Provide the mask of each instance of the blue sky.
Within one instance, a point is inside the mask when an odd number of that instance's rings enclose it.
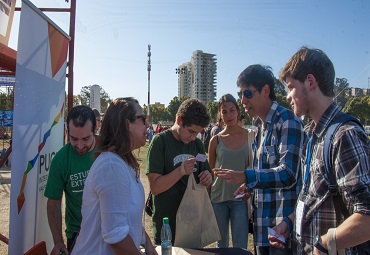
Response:
[[[269,0],[189,0],[185,1],[171,0],[114,0],[104,1],[90,0],[77,2],[74,84],[74,94],[78,94],[83,86],[98,84],[108,93],[111,98],[132,96],[138,99],[141,104],[147,104],[148,83],[147,72],[147,46],[150,42],[152,48],[151,95],[150,103],[161,102],[167,106],[171,99],[177,95],[177,75],[174,70],[181,64],[190,60],[193,51],[200,50],[217,55],[217,99],[225,93],[230,93],[237,97],[236,77],[250,64],[261,64],[271,66],[276,77],[288,58],[303,45],[319,48],[325,51],[334,64],[337,78],[347,78],[351,87],[369,88],[370,66],[370,1],[366,0]],[[59,26],[67,32],[69,25],[69,13],[45,13]],[[70,7],[64,0],[30,0],[38,7]],[[9,46],[16,49],[20,12],[16,12],[13,24]],[[17,0],[17,6],[21,6],[21,1]]]

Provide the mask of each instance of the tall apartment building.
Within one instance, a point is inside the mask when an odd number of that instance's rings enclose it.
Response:
[[[200,50],[196,50],[198,51],[194,51],[190,62],[187,62],[179,66],[177,70],[178,76],[178,98],[184,97],[195,98],[202,100],[206,104],[207,104],[216,100],[216,94],[217,88],[216,84],[217,66],[215,54],[205,53]]]

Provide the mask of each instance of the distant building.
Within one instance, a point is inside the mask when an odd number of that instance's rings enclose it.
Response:
[[[100,113],[101,112],[100,95],[100,86],[95,84],[90,87],[90,107],[93,108],[97,109]]]
[[[187,62],[179,66],[176,70],[178,74],[178,98],[186,97],[191,98],[196,98],[202,100],[205,104],[212,102],[216,100],[216,94],[217,88],[216,84],[217,66],[215,54],[205,53],[200,50],[196,50],[198,51],[194,51],[190,62]]]
[[[352,97],[358,97],[370,95],[370,89],[363,88],[359,88],[349,87],[346,89],[346,95]]]
[[[161,107],[165,108],[165,104],[163,104],[159,102],[155,102],[154,104],[150,104],[150,106],[153,106],[159,108],[157,107]]]

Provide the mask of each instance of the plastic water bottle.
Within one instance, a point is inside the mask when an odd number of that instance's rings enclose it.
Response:
[[[163,217],[163,224],[161,230],[161,249],[162,255],[172,255],[172,236],[171,229],[169,224],[169,220],[166,216],[164,219]]]

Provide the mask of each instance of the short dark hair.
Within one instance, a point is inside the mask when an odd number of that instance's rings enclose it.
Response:
[[[186,99],[180,106],[176,114],[176,116],[180,117],[182,121],[182,126],[187,126],[196,125],[204,128],[207,127],[210,121],[210,118],[208,114],[207,109],[205,105],[201,100],[197,99]]]
[[[241,72],[237,79],[237,86],[240,87],[244,87],[253,86],[260,92],[261,92],[263,87],[267,84],[269,86],[270,90],[269,98],[272,100],[276,100],[276,97],[274,89],[274,76],[272,72],[271,67],[267,66],[264,66],[257,64],[253,65],[251,65],[247,67],[244,71]]]
[[[310,48],[303,46],[291,57],[285,65],[280,72],[279,77],[282,82],[285,82],[288,76],[299,81],[303,83],[306,79],[308,74],[312,74],[315,78],[318,83],[320,90],[325,96],[334,97],[335,95],[334,88],[335,70],[332,62],[324,52],[320,49]]]
[[[100,135],[97,147],[95,151],[95,157],[97,157],[103,152],[110,151],[114,151],[118,155],[129,165],[135,169],[138,173],[140,169],[139,163],[133,153],[131,148],[132,144],[129,128],[128,121],[133,122],[136,120],[136,106],[139,102],[137,100],[131,97],[127,97],[125,98],[117,98],[112,101],[108,108],[106,112],[101,126]]]
[[[101,115],[99,111],[95,108],[92,109],[94,113],[96,118],[101,117]]]
[[[95,115],[93,111],[89,106],[83,105],[77,105],[72,108],[69,112],[67,118],[67,130],[69,134],[70,129],[69,124],[71,120],[73,124],[76,127],[84,127],[87,121],[90,120],[92,124],[92,132],[95,133],[96,125],[96,119]]]

